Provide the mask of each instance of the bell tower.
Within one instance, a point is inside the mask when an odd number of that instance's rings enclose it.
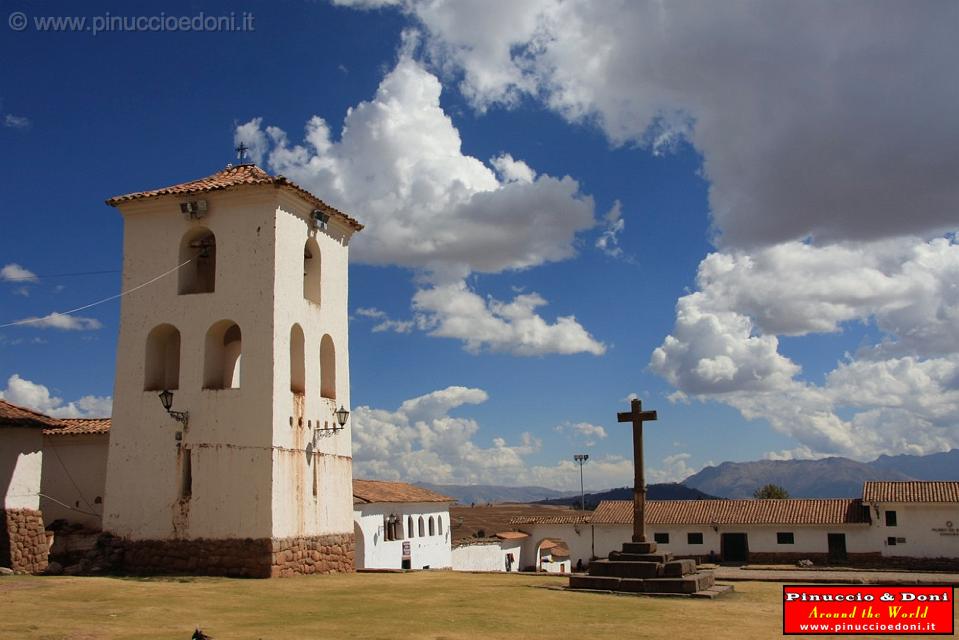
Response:
[[[180,572],[261,577],[352,570],[353,527],[348,328],[348,251],[350,239],[363,225],[282,176],[272,176],[251,163],[243,163],[192,182],[110,198],[106,203],[119,209],[124,219],[123,290],[166,275],[122,298],[103,529],[117,537],[126,570],[147,573]]]

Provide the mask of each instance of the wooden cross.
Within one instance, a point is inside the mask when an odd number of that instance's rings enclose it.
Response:
[[[631,422],[633,426],[634,474],[634,511],[633,542],[646,542],[645,527],[645,516],[646,486],[644,474],[643,447],[643,421],[657,421],[657,411],[642,411],[642,402],[638,399],[632,399],[630,412],[620,412],[616,415],[619,423]]]

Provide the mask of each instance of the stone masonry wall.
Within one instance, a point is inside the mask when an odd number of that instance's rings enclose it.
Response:
[[[5,511],[0,533],[0,566],[5,566],[16,572],[41,573],[47,568],[49,548],[41,512],[37,510],[27,509],[10,509]]]
[[[99,541],[101,560],[96,563],[111,571],[143,575],[158,574],[191,575],[209,575],[257,578],[282,577],[307,574],[353,572],[353,534],[277,539],[217,539],[132,541],[104,534]]]
[[[346,573],[354,571],[354,534],[346,534],[278,539],[273,539],[273,547],[271,577],[286,577],[299,574],[330,573]]]

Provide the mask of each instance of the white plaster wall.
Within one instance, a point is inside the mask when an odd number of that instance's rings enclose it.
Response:
[[[567,574],[571,572],[572,562],[568,559],[560,561],[542,561],[540,564],[540,568],[547,573],[565,573]],[[584,561],[584,566],[587,566]]]
[[[40,428],[3,427],[0,432],[0,488],[4,489],[4,509],[39,509],[39,496],[41,485],[42,457],[42,432]]]
[[[458,571],[479,571],[506,572],[506,555],[512,552],[514,560],[510,571],[515,572],[522,568],[522,540],[503,540],[498,542],[488,542],[473,544],[468,543],[457,546],[452,549],[452,569]]]
[[[179,212],[179,199],[172,197],[125,204],[123,289],[134,287],[179,264],[179,245],[186,231],[202,225],[216,235],[216,285],[213,293],[178,295],[176,273],[122,298],[112,424],[105,496],[104,529],[134,539],[270,537],[271,533],[273,330],[274,230],[277,190],[249,188],[206,194],[210,213],[200,221],[187,221]],[[185,518],[178,504],[179,454],[175,434],[181,426],[164,412],[154,391],[143,391],[146,338],[151,329],[164,322],[174,325],[181,333],[180,378],[173,409],[190,411],[189,429],[183,434],[183,448],[192,450],[193,492]],[[224,318],[239,324],[243,342],[243,373],[241,389],[202,390],[204,346],[207,329]]]
[[[276,345],[273,355],[274,416],[273,535],[277,537],[353,532],[351,424],[334,434],[317,429],[335,425],[334,411],[340,406],[350,409],[348,322],[348,244],[352,229],[332,218],[326,230],[315,230],[309,222],[313,206],[283,191],[279,191],[276,218],[276,266],[273,340]],[[290,331],[298,323],[304,334],[305,374],[305,395],[296,401],[290,389]],[[321,304],[305,299],[303,292],[304,266],[304,247],[311,236],[317,242],[321,264]],[[335,346],[336,400],[321,397],[320,345],[324,334],[331,337]],[[314,463],[317,467],[317,495],[312,492]]]
[[[103,508],[102,500],[105,490],[109,434],[90,434],[43,436],[44,449],[40,505],[45,526],[60,518],[96,530],[101,529]]]
[[[379,569],[402,569],[402,548],[404,540],[410,543],[411,569],[452,567],[452,562],[449,503],[375,503],[355,505],[354,520],[363,536],[362,557],[356,557],[356,568]],[[414,527],[421,515],[425,520],[431,517],[443,519],[443,533],[430,536],[419,536],[416,530],[412,536],[407,529],[407,519],[410,515],[414,518]],[[403,540],[384,541],[384,515],[394,514],[402,518]]]
[[[749,551],[768,553],[828,553],[828,533],[844,533],[846,538],[846,549],[848,553],[875,552],[868,524],[850,524],[829,526],[793,525],[754,525],[746,526],[720,525],[717,532],[709,525],[672,526],[652,525],[647,528],[647,536],[652,541],[654,533],[669,533],[671,541],[667,544],[659,544],[658,548],[679,555],[708,555],[712,550],[718,559],[721,551],[721,534],[726,533],[746,533]],[[777,532],[793,532],[794,544],[777,544]],[[703,544],[687,544],[687,533],[698,532],[703,534]],[[622,526],[623,536],[631,537],[631,526]]]
[[[915,503],[908,504],[896,503],[879,504],[880,513],[878,519],[873,509],[874,523],[872,527],[877,548],[885,556],[926,557],[936,558],[940,557],[959,558],[959,504]],[[885,510],[897,511],[897,526],[887,527],[885,523]],[[886,544],[889,536],[906,539],[905,543]],[[947,523],[952,523],[951,530]]]

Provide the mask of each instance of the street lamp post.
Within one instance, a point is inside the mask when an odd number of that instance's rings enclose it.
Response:
[[[580,467],[581,485],[581,510],[585,511],[585,499],[583,479],[583,467],[586,462],[589,458],[589,454],[574,454],[574,461],[578,463]]]

